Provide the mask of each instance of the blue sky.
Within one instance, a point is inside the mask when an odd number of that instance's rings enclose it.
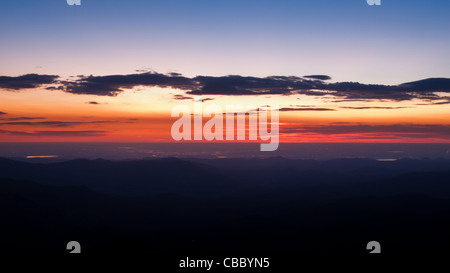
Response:
[[[195,1],[130,1],[82,0],[82,6],[68,6],[65,0],[49,0],[39,1],[7,0],[2,2],[0,13],[0,34],[2,38],[0,45],[0,73],[4,75],[17,75],[31,72],[42,73],[55,73],[68,75],[129,73],[136,69],[152,69],[164,73],[174,71],[190,76],[202,74],[215,75],[235,74],[260,76],[285,75],[326,74],[338,81],[352,80],[361,82],[391,84],[431,77],[447,77],[450,73],[450,16],[450,1],[384,0],[381,6],[368,6],[365,0],[263,1],[259,0]]]

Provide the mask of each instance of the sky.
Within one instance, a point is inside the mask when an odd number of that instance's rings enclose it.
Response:
[[[185,104],[192,108],[194,98],[207,98],[204,104],[233,105],[237,104],[280,105],[280,142],[449,142],[450,134],[450,2],[445,0],[426,1],[406,0],[382,0],[380,6],[369,6],[365,0],[327,0],[293,1],[287,0],[147,1],[81,0],[81,6],[69,6],[65,0],[5,0],[0,7],[0,141],[95,141],[164,142],[171,141],[170,128],[174,121],[170,114],[174,105]]]

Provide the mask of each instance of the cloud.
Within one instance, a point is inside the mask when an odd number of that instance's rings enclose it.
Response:
[[[440,102],[435,102],[431,104],[438,105],[450,104],[450,101],[444,101]]]
[[[55,75],[49,75],[29,74],[15,77],[5,76],[0,76],[0,88],[10,90],[18,90],[36,88],[46,84],[50,84],[55,83],[59,76]]]
[[[224,95],[259,95],[276,94],[287,95],[300,94],[312,96],[330,96],[344,100],[390,100],[399,101],[417,99],[425,99],[432,100],[443,99],[434,92],[445,92],[450,93],[450,79],[438,78],[428,79],[396,85],[366,84],[355,82],[348,82],[326,83],[320,80],[312,80],[291,76],[287,77],[283,76],[275,76],[263,78],[235,76],[228,76],[224,77],[197,77],[193,78],[202,86],[199,89],[187,92],[188,94],[199,95],[203,94]]]
[[[316,81],[302,79],[302,78],[291,76],[272,76],[263,78],[253,77],[247,77],[236,75],[231,75],[222,77],[198,76],[192,79],[199,85],[194,90],[186,92],[189,94],[196,95],[275,95],[289,95],[302,90],[306,91],[315,87]]]
[[[88,102],[88,104],[95,105],[101,104],[95,101],[89,101],[91,102]]]
[[[65,91],[65,87],[63,86],[50,86],[45,88],[46,90],[57,91],[57,90],[61,91]]]
[[[275,94],[290,94],[295,91],[303,89],[306,91],[315,87],[320,81],[291,76],[274,76],[262,78],[233,75],[217,77],[209,76],[199,76],[192,78],[185,77],[178,73],[161,74],[154,72],[144,72],[146,73],[119,75],[97,76],[79,76],[78,79],[72,80],[61,81],[59,86],[48,87],[49,90],[63,90],[70,93],[77,94],[86,94],[104,96],[115,96],[127,89],[141,86],[180,89],[184,91],[188,94],[195,95],[209,94],[210,95],[252,95]]]
[[[178,100],[193,100],[195,99],[191,96],[187,96],[178,94],[173,96],[173,99]],[[214,100],[214,98],[201,98],[202,102],[211,101],[209,100]]]
[[[204,102],[214,100],[214,98],[202,98],[202,102]]]
[[[0,115],[6,115],[8,113],[2,112],[0,110]]]
[[[39,126],[60,127],[65,127],[77,125],[88,124],[94,124],[109,123],[118,122],[116,121],[96,121],[76,122],[56,121],[44,121],[36,122],[16,121],[13,121],[9,122],[1,122],[0,125],[11,125],[32,126]]]
[[[25,136],[49,136],[70,137],[81,137],[102,136],[104,135],[108,132],[104,131],[95,130],[79,131],[36,131],[34,132],[16,131],[0,130],[0,134],[14,135]]]
[[[434,93],[441,92],[450,93],[450,79],[446,78],[430,78],[422,80],[395,85],[363,84],[355,82],[344,82],[327,84],[326,88],[331,91],[334,91],[333,95],[339,97],[343,97],[347,99],[389,99],[398,101],[416,99],[425,99],[432,100],[443,99],[438,95]]]
[[[178,100],[191,100],[194,98],[192,97],[187,96],[176,94],[178,95],[174,95],[173,98],[173,99]]]
[[[450,99],[446,99],[448,100],[440,101],[436,101],[428,100],[428,103],[419,103],[415,105],[443,105],[450,104]]]
[[[78,137],[97,136],[102,136],[106,134],[106,131],[94,130],[89,130],[85,131],[36,131],[33,135],[40,136],[60,136],[64,137],[65,136],[70,137],[74,137],[74,136]]]
[[[371,102],[371,100],[365,99],[342,99],[338,100],[335,100],[329,101],[334,103],[349,102]],[[383,101],[382,99],[381,101]]]
[[[301,108],[287,107],[283,107],[285,108],[280,108],[279,111],[335,111],[335,109],[327,108],[319,108],[309,107]]]
[[[391,134],[400,137],[423,138],[439,138],[450,139],[450,125],[422,124],[404,124],[382,125],[352,124],[330,124],[328,125],[289,125],[281,127],[281,132],[285,133],[316,134],[332,135],[355,134],[373,134],[378,135]]]
[[[38,87],[43,84],[53,84],[46,89],[53,90],[60,90],[74,94],[82,94],[102,96],[115,96],[127,89],[143,86],[150,87],[170,88],[184,91],[186,95],[179,95],[178,99],[187,98],[191,95],[226,95],[230,96],[251,95],[303,95],[325,97],[332,97],[338,101],[355,101],[380,100],[401,101],[419,99],[433,101],[447,99],[449,98],[439,93],[450,93],[450,78],[431,78],[394,85],[370,84],[355,82],[328,82],[332,77],[325,75],[310,75],[302,77],[292,76],[279,76],[257,77],[237,75],[217,76],[198,76],[190,78],[178,73],[163,74],[155,72],[145,72],[132,74],[97,76],[81,76],[73,77],[68,80],[55,81],[59,76],[29,74],[18,77],[0,77],[0,88],[17,89]]]
[[[57,87],[65,90],[66,92],[76,94],[87,94],[103,96],[115,96],[125,90],[123,89],[130,89],[137,86],[158,87],[166,88],[167,87],[184,90],[190,90],[195,84],[192,79],[187,78],[175,73],[167,74],[161,74],[153,72],[148,72],[144,73],[121,75],[97,76],[83,76],[74,81],[61,81],[61,86]]]
[[[315,107],[315,105],[300,105],[296,104],[298,105],[291,105],[293,104],[289,105],[289,107]]]
[[[0,119],[1,120],[10,121],[25,120],[35,120],[46,119],[43,117],[16,117],[12,118]]]
[[[367,109],[384,109],[386,110],[397,109],[412,108],[410,107],[377,107],[371,106],[373,107],[368,106],[364,106],[362,107],[341,107],[339,108],[348,109],[364,110]]]
[[[15,135],[33,135],[33,133],[19,131],[15,131],[3,130],[0,129],[0,134]]]
[[[326,75],[308,75],[306,76],[302,76],[305,78],[320,80],[331,80],[331,77]]]
[[[398,88],[402,90],[406,90],[414,92],[450,92],[450,79],[448,78],[431,78],[427,79],[416,81],[405,83],[399,85]]]

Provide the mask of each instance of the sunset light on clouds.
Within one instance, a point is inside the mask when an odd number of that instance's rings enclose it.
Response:
[[[151,4],[140,0],[130,7],[125,1],[87,2],[79,7],[68,7],[64,0],[57,4],[52,1],[29,2],[30,7],[20,19],[5,10],[21,10],[21,6],[10,0],[0,12],[0,33],[3,38],[0,47],[0,142],[173,142],[170,129],[175,119],[170,117],[171,109],[180,103],[193,108],[193,98],[203,97],[205,105],[278,105],[280,112],[280,142],[448,142],[450,138],[450,61],[448,26],[443,7],[448,7],[447,1],[436,1],[434,5],[426,5],[424,1],[392,2],[372,10],[364,1],[356,2],[317,1],[303,2],[288,1],[276,6],[273,1],[220,1],[213,3],[205,1],[195,7],[184,2]],[[328,22],[321,22],[304,10],[322,11]],[[341,5],[339,17],[331,11],[333,5]],[[159,11],[173,10],[169,16],[161,17]],[[435,16],[417,16],[432,10]],[[392,24],[399,16],[405,24]]]

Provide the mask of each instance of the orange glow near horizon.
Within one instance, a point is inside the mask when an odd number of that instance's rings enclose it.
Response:
[[[170,116],[172,108],[179,104],[184,104],[193,109],[193,100],[175,100],[172,96],[183,93],[177,90],[158,88],[127,90],[115,97],[86,95],[74,95],[59,91],[37,90],[27,90],[19,92],[0,90],[2,104],[0,110],[5,114],[0,115],[0,142],[173,142],[170,132],[172,124],[177,119]],[[325,99],[302,96],[272,96],[209,96],[212,100],[205,101],[203,105],[216,104],[225,109],[225,105],[277,105],[281,108],[295,108],[297,111],[280,111],[280,142],[392,142],[449,143],[450,110],[447,105],[417,105],[419,102],[349,102],[341,103],[329,102]],[[325,108],[330,109],[325,111],[314,110],[314,108]],[[302,108],[313,108],[306,111],[298,110]],[[367,109],[353,109],[359,107],[367,107]],[[433,132],[427,132],[427,128],[431,128]],[[210,118],[203,118],[204,122]]]

